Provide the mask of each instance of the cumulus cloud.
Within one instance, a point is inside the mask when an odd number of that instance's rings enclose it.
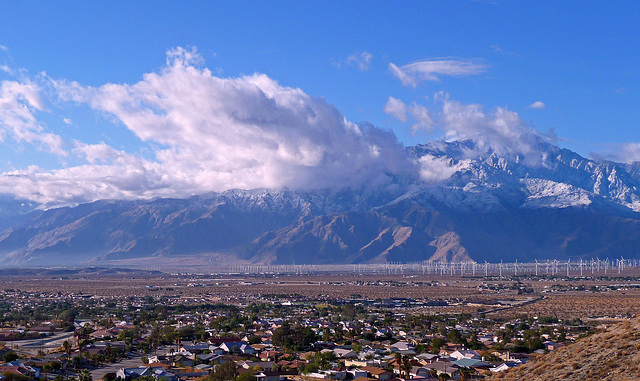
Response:
[[[424,81],[438,81],[441,76],[453,76],[458,77],[476,75],[484,72],[487,68],[485,65],[471,60],[461,60],[445,58],[439,59],[429,59],[417,61],[403,66],[398,66],[393,63],[389,63],[389,70],[406,86],[415,87]]]
[[[384,107],[384,112],[404,123],[412,121],[411,132],[425,132],[430,133],[437,129],[442,133],[447,140],[469,139],[474,142],[473,149],[468,151],[464,157],[471,159],[485,156],[492,153],[514,158],[518,156],[529,165],[542,165],[548,145],[555,145],[558,139],[553,128],[546,135],[527,125],[517,113],[508,109],[499,107],[491,112],[485,112],[483,106],[478,104],[464,104],[450,99],[449,94],[441,92],[435,94],[434,98],[437,110],[433,112],[423,105],[414,102],[408,105],[401,100],[393,97],[389,97]],[[423,177],[436,178],[433,174],[442,170],[445,177],[449,177],[448,173],[458,170],[438,161],[425,159],[420,164],[428,169],[423,169]]]
[[[122,152],[97,152],[105,147],[85,147],[86,155],[96,163],[81,165],[48,171],[35,166],[31,166],[25,169],[6,172],[0,175],[0,193],[9,193],[43,203],[51,203],[55,205],[67,203],[81,203],[98,199],[124,199],[160,196],[170,197],[176,195],[175,191],[168,187],[161,166],[156,163],[148,162]],[[100,165],[97,160],[108,160]],[[97,156],[111,154],[111,159],[104,156]]]
[[[541,110],[546,108],[546,104],[540,101],[537,101],[526,107],[533,109]]]
[[[78,203],[102,199],[127,199],[161,197],[180,197],[235,188],[247,189],[260,187],[273,188],[286,187],[302,190],[331,188],[384,186],[400,178],[407,181],[441,181],[459,170],[459,165],[442,158],[426,156],[418,160],[410,158],[393,133],[368,124],[353,124],[324,99],[311,96],[299,89],[285,86],[263,74],[246,75],[235,78],[221,78],[211,72],[195,49],[178,48],[167,51],[167,63],[158,71],[145,74],[139,82],[119,84],[108,83],[98,87],[85,86],[75,82],[44,77],[50,92],[60,97],[48,107],[65,104],[64,115],[57,119],[70,124],[68,102],[89,106],[112,121],[127,128],[140,140],[139,152],[128,152],[102,142],[63,141],[61,137],[50,132],[36,118],[39,113],[47,112],[40,87],[29,81],[17,82],[5,81],[0,84],[0,139],[28,143],[57,155],[69,155],[71,164],[54,170],[32,166],[0,174],[0,193],[7,193],[45,203]],[[409,126],[414,132],[441,129],[448,138],[472,138],[478,148],[508,154],[524,154],[528,160],[535,161],[538,155],[535,144],[540,135],[523,123],[516,113],[501,108],[486,114],[479,105],[467,105],[456,102],[441,94],[436,97],[439,109],[436,113],[415,102],[409,104],[392,97],[388,98],[384,111]],[[104,132],[106,142],[110,141],[108,130]]]
[[[425,155],[419,158],[420,170],[420,175],[421,179],[429,183],[435,183],[449,178],[463,167],[464,163],[460,162],[455,165],[450,159],[443,157],[438,157],[430,155]]]
[[[385,113],[394,117],[401,122],[404,123],[407,121],[407,106],[403,101],[393,97],[390,95],[384,107],[384,111]]]
[[[357,67],[360,70],[364,71],[368,70],[371,66],[373,55],[368,52],[364,51],[360,53],[355,53],[348,57],[346,61],[348,65],[352,65]]]
[[[63,99],[89,105],[94,109],[112,116],[154,149],[152,162],[117,150],[104,143],[89,145],[77,142],[73,154],[85,159],[86,165],[47,172],[37,168],[4,174],[0,178],[0,192],[11,182],[20,184],[25,196],[36,194],[39,201],[115,198],[166,196],[181,196],[237,188],[249,189],[257,187],[307,189],[385,185],[400,173],[417,174],[416,163],[411,161],[393,134],[370,125],[357,125],[346,120],[336,108],[295,88],[285,87],[265,75],[257,74],[235,78],[218,78],[202,65],[202,59],[195,50],[178,48],[168,52],[167,64],[158,72],[145,74],[142,80],[133,84],[108,84],[98,87],[88,87],[74,82],[54,81],[53,85]]]
[[[409,108],[409,112],[413,118],[415,122],[411,127],[412,131],[415,133],[422,131],[427,132],[432,132],[435,123],[431,116],[429,110],[424,106],[413,102]]]
[[[498,107],[491,113],[485,113],[482,106],[478,104],[463,104],[449,99],[445,96],[443,100],[440,127],[449,139],[457,139],[468,138],[474,141],[478,152],[482,153],[492,151],[505,156],[521,155],[527,164],[534,165],[541,165],[545,154],[541,147],[542,142],[549,142],[549,138],[529,126],[521,119],[517,113],[504,108]]]
[[[384,111],[385,113],[394,117],[403,123],[407,122],[410,116],[413,122],[411,129],[414,134],[420,132],[432,132],[435,123],[431,116],[431,114],[426,107],[415,102],[408,106],[403,101],[390,96],[384,107]]]
[[[40,95],[40,89],[38,85],[30,82],[2,81],[0,84],[0,141],[4,141],[8,138],[13,139],[15,142],[35,144],[39,149],[53,153],[62,156],[66,156],[67,152],[63,149],[64,141],[60,136],[46,131],[44,127],[39,123],[34,113],[38,111],[43,111],[45,106]]]
[[[603,152],[592,152],[591,155],[594,159],[599,160],[609,160],[629,164],[637,162],[640,162],[640,142],[627,142],[629,143],[618,144],[611,147],[607,150]]]

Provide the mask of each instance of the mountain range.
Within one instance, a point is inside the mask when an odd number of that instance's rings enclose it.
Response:
[[[427,168],[440,168],[428,182],[398,176],[384,186],[303,191],[275,189],[230,190],[178,199],[129,200],[103,200],[72,206],[53,207],[7,196],[0,198],[0,266],[63,266],[134,263],[206,263],[213,265],[240,263],[278,264],[324,264],[438,261],[524,261],[552,259],[640,257],[636,250],[640,245],[640,165],[588,159],[541,139],[527,155],[496,151],[469,140],[447,141],[442,140],[405,148],[417,163],[437,163]]]

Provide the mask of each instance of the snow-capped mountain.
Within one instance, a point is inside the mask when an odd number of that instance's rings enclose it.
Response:
[[[384,187],[300,192],[288,189],[232,190],[187,198],[125,201],[99,201],[74,207],[38,210],[38,205],[9,200],[1,204],[0,261],[3,265],[48,265],[102,263],[133,264],[151,260],[156,264],[174,261],[222,265],[230,263],[354,263],[396,261],[486,261],[584,257],[637,257],[635,249],[640,243],[640,165],[590,160],[540,139],[528,154],[502,153],[466,140],[448,142],[438,141],[407,148],[407,153],[426,169],[422,180],[399,178]]]

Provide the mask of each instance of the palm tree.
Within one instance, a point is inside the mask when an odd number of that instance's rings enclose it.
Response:
[[[405,378],[408,379],[410,379],[410,372],[412,368],[412,364],[410,359],[409,358],[405,356],[402,363],[405,374]]]
[[[460,380],[462,381],[466,381],[470,380],[473,374],[473,372],[471,369],[467,368],[460,368],[459,370],[460,376]]]
[[[92,381],[92,377],[90,373],[87,369],[84,369],[80,371],[78,375],[78,381]]]
[[[395,363],[398,369],[398,372],[401,377],[402,374],[402,370],[401,366],[402,362],[402,357],[401,353],[397,352],[394,353],[395,359]]]
[[[438,376],[438,380],[443,381],[449,380],[452,377],[449,374],[445,373],[440,373]]]
[[[63,348],[66,354],[67,360],[68,362],[70,359],[72,346],[70,342],[67,340],[66,339],[63,343]]]

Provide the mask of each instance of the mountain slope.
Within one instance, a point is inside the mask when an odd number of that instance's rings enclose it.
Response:
[[[640,322],[637,318],[633,320],[621,323],[601,333],[590,336],[570,345],[563,347],[543,356],[537,360],[508,370],[491,377],[491,380],[590,380],[635,380],[640,379]]]
[[[441,169],[436,181],[417,182],[400,178],[386,187],[298,192],[287,189],[232,190],[180,199],[105,201],[47,210],[33,210],[39,206],[8,200],[0,208],[0,265],[68,265],[150,257],[212,255],[230,262],[294,264],[407,262],[422,261],[499,261],[604,257],[639,257],[635,250],[640,244],[640,166],[590,160],[540,140],[535,160],[518,154],[501,154],[489,148],[479,148],[470,140],[450,142],[440,141],[408,148],[406,152],[425,165],[437,162]]]

